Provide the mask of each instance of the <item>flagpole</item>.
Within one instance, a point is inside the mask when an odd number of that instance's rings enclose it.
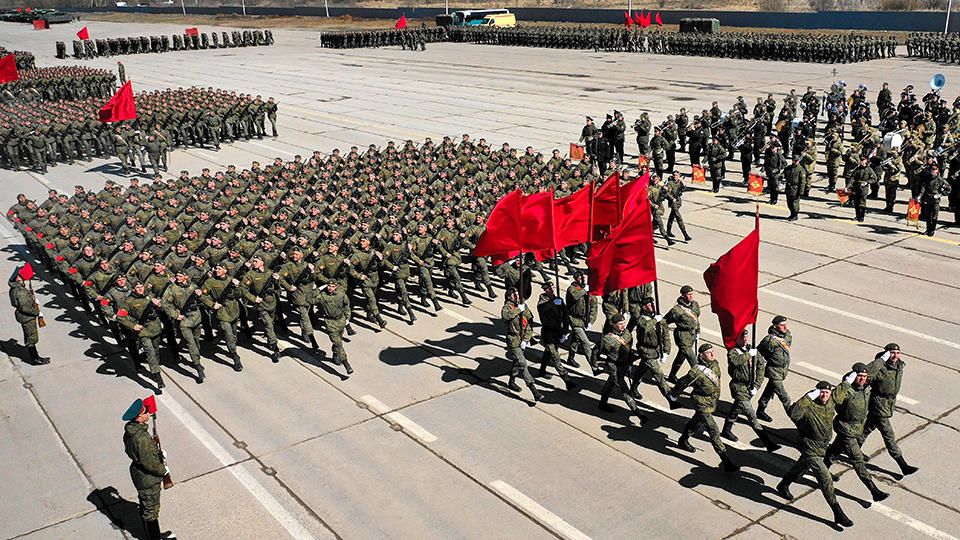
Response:
[[[658,353],[662,359],[663,353],[663,346],[661,338],[661,330],[659,322],[655,322],[655,326],[657,338]],[[658,280],[654,280],[653,285],[654,290],[655,308],[656,315],[660,315],[659,293],[658,288]]]
[[[759,229],[759,218],[760,220],[759,211],[759,197],[754,200],[756,204],[755,209],[755,227]],[[751,349],[756,349],[756,321],[752,325]]]

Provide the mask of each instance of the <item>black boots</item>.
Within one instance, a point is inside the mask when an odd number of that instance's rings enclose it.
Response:
[[[312,347],[317,354],[320,354],[321,351],[318,343],[314,335],[310,333],[308,340],[310,343]]]
[[[735,464],[731,461],[726,453],[722,453],[724,454],[720,454],[721,462],[721,469],[725,472],[736,472],[740,470],[740,467]]]
[[[832,508],[834,515],[834,523],[839,526],[844,527],[850,527],[855,524],[845,514],[840,507],[838,502]]]
[[[535,385],[531,383],[528,386],[531,391],[533,395],[534,401],[534,403],[541,401],[543,398],[543,396],[535,386]]]
[[[768,452],[774,452],[780,449],[782,445],[775,443],[765,431],[757,431],[756,433],[758,437],[761,442],[765,447]]]
[[[486,287],[488,295],[490,299],[494,299],[496,296],[494,291],[491,285],[487,285]]]
[[[156,384],[158,390],[158,394],[160,394],[162,389],[166,387],[162,379],[162,374],[158,371],[158,372],[152,374],[154,380]]]
[[[387,324],[381,316],[377,315],[376,319],[376,323],[377,323],[380,329],[385,328]]]
[[[197,373],[197,379],[196,379],[198,384],[202,384],[203,383],[205,379],[204,368],[197,362],[195,365]]]
[[[161,532],[158,521],[157,520],[145,521],[144,522],[148,540],[176,540],[175,535],[170,531]]]
[[[277,344],[274,344],[271,348],[271,359],[273,363],[278,363],[279,361],[280,352]]]
[[[908,475],[912,474],[918,471],[918,467],[912,466],[908,464],[902,456],[897,458],[896,457],[896,461],[900,467],[903,474]]]
[[[353,370],[354,371],[346,358],[343,358],[341,362],[342,362],[342,364],[345,368],[347,375],[353,374]]]
[[[761,409],[757,411],[757,418],[762,421],[768,422],[772,422],[773,419],[766,413],[764,409]]]
[[[733,422],[728,419],[725,423],[723,429],[721,433],[721,437],[736,443],[739,439],[732,431]]]
[[[678,447],[688,452],[695,452],[695,448],[689,442],[689,433],[684,432],[678,440]]]
[[[783,479],[776,487],[777,492],[780,496],[789,501],[793,501],[794,497],[789,490],[789,483],[785,482]]]
[[[40,356],[35,346],[28,346],[28,351],[31,362],[35,365],[42,365],[49,364],[49,359],[44,357]]]
[[[237,372],[238,372],[242,371],[243,367],[240,360],[239,355],[235,352],[232,356],[232,357],[234,361],[233,369]]]
[[[408,308],[409,316],[409,320],[408,324],[412,326],[417,319],[412,308]]]
[[[872,479],[868,479],[865,483],[866,486],[870,492],[874,502],[878,502],[882,501],[888,497],[889,493],[884,492],[879,489]]]
[[[515,381],[516,377],[512,374],[509,379],[508,385],[507,385],[509,389],[515,392],[517,392],[521,391],[521,388],[517,385]]]
[[[345,328],[346,332],[348,336],[352,336],[356,334],[356,331],[353,329],[352,325],[348,323]]]
[[[434,306],[435,311],[439,312],[441,309],[441,307],[437,299],[436,298],[432,298],[433,308]]]
[[[466,306],[468,306],[472,304],[471,300],[468,298],[463,290],[461,290],[460,292],[459,290],[459,295],[463,304]]]

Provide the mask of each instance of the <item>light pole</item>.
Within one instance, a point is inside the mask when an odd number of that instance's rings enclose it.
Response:
[[[181,4],[183,15],[186,15],[185,9],[184,0],[181,0]]]
[[[949,29],[949,25],[950,15],[952,7],[952,0],[948,0],[948,5],[946,11],[946,17],[944,33],[945,35],[948,33]]]

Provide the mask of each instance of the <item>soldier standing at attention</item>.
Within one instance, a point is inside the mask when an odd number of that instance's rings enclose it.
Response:
[[[592,118],[590,116],[586,116],[585,124],[581,131],[579,142],[586,144],[590,143],[596,135],[597,129]]]
[[[871,388],[871,392],[867,418],[863,431],[862,442],[875,430],[879,430],[889,454],[899,465],[904,475],[914,474],[919,468],[910,465],[906,462],[896,441],[896,437],[890,422],[894,410],[896,399],[900,389],[905,364],[901,358],[899,345],[895,343],[889,343],[885,347],[883,352],[877,354],[874,361],[867,366]]]
[[[799,443],[800,457],[796,463],[786,474],[777,487],[777,493],[791,502],[794,498],[789,489],[790,484],[801,477],[808,469],[812,470],[823,495],[834,514],[834,523],[842,527],[849,527],[854,524],[844,513],[835,496],[832,478],[824,462],[824,458],[833,432],[833,424],[836,413],[833,390],[828,382],[822,381],[816,385],[816,389],[806,394],[790,407],[789,413],[798,430],[800,438]]]
[[[800,157],[796,154],[792,160],[791,164],[784,169],[785,193],[787,201],[787,205],[790,213],[786,221],[797,221],[800,208],[800,198],[806,173],[800,163]]]
[[[164,477],[170,470],[164,465],[161,451],[153,437],[149,434],[147,425],[149,415],[142,399],[137,399],[121,417],[126,423],[124,430],[123,441],[126,454],[131,460],[130,475],[137,492],[141,517],[149,540],[176,539],[169,531],[161,533],[158,521],[160,506],[161,490]]]
[[[41,314],[33,292],[25,284],[24,275],[33,276],[32,268],[28,265],[16,269],[10,280],[9,296],[12,305],[15,309],[15,318],[22,327],[24,338],[24,344],[28,351],[30,359],[35,365],[49,364],[49,359],[39,356],[36,347],[39,338],[38,331],[38,319]]]
[[[684,376],[676,384],[668,395],[671,409],[679,407],[677,401],[681,393],[688,387],[692,386],[691,395],[694,401],[695,413],[685,426],[678,442],[680,448],[693,453],[695,449],[689,442],[689,437],[706,427],[714,449],[721,459],[721,465],[724,472],[735,472],[740,469],[728,457],[718,428],[713,417],[720,394],[720,370],[711,344],[703,344],[698,348],[697,364]]]
[[[680,288],[680,295],[677,300],[677,304],[668,312],[664,318],[665,323],[675,325],[674,339],[678,349],[676,357],[673,362],[668,379],[671,382],[676,382],[676,376],[684,360],[692,367],[696,366],[695,351],[699,339],[700,325],[699,321],[700,311],[699,304],[693,299],[694,295],[693,287],[685,285]]]
[[[120,85],[124,85],[127,81],[126,77],[125,68],[123,64],[118,60],[118,76]]]
[[[516,376],[521,376],[533,394],[534,404],[542,399],[542,395],[535,386],[535,382],[529,371],[524,352],[533,336],[532,324],[533,314],[520,299],[519,294],[515,288],[507,291],[507,297],[501,312],[501,317],[506,326],[506,339],[507,357],[513,364],[508,384],[508,388],[516,393],[522,389],[515,383]]]
[[[827,450],[823,462],[829,470],[833,458],[842,453],[847,455],[857,475],[871,493],[873,500],[878,502],[887,498],[889,494],[881,491],[873,481],[865,465],[865,461],[860,449],[860,442],[863,436],[863,427],[866,420],[871,390],[867,383],[868,379],[867,365],[857,362],[833,393],[836,405],[837,415],[834,421],[836,436],[833,442]],[[832,475],[833,481],[837,481],[839,477]]]
[[[783,383],[789,371],[790,357],[790,348],[792,344],[792,335],[787,327],[787,318],[777,314],[768,330],[768,335],[763,338],[757,348],[759,353],[766,364],[765,374],[768,380],[767,384],[762,393],[758,403],[757,417],[761,420],[768,422],[773,420],[765,411],[766,407],[774,395],[778,397],[783,405],[785,410],[789,409],[791,401]]]

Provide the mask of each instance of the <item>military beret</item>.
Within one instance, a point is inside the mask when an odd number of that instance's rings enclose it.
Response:
[[[611,323],[616,324],[620,323],[624,321],[624,318],[622,314],[619,313],[615,313],[611,318]]]
[[[860,362],[856,362],[852,367],[852,371],[854,371],[858,373],[867,372],[867,367],[864,363]]]
[[[773,318],[772,323],[773,325],[777,325],[787,321],[786,317],[785,317],[781,315],[778,315]]]
[[[647,296],[642,298],[640,304],[643,305],[656,303],[653,297]]]
[[[825,381],[821,381],[816,384],[816,389],[821,390],[827,389],[831,389],[831,386],[829,382]]]
[[[884,348],[885,351],[899,351],[901,350],[899,345],[895,343],[888,343]]]
[[[578,269],[574,271],[573,276],[575,278],[580,277],[586,275],[586,273],[582,270]]]
[[[713,349],[713,346],[709,344],[702,344],[698,349],[698,353],[702,354],[703,353],[705,352]]]
[[[683,295],[693,292],[694,290],[691,286],[687,285],[683,285],[680,290],[680,294]]]
[[[122,418],[125,421],[130,421],[135,419],[141,414],[146,411],[146,409],[143,404],[143,399],[136,399],[130,406],[123,415]]]

